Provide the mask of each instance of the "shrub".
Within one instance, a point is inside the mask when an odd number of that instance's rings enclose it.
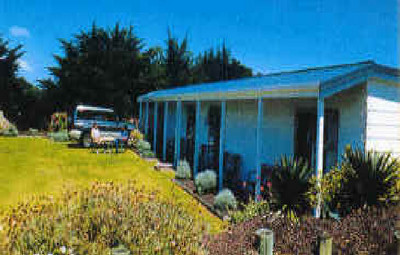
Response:
[[[29,127],[28,134],[28,135],[33,136],[37,136],[39,133],[38,129],[30,128]]]
[[[231,190],[227,189],[222,189],[224,190],[220,191],[214,199],[214,207],[219,210],[224,211],[235,209],[237,208],[237,201],[234,195]]]
[[[137,144],[137,150],[142,157],[153,157],[154,155],[154,154],[151,149],[151,146],[149,142],[143,140],[139,140]]]
[[[11,125],[8,128],[1,130],[0,135],[6,136],[9,137],[14,137],[18,136],[18,130],[15,126]]]
[[[213,192],[215,191],[217,183],[217,177],[215,171],[211,170],[205,170],[197,175],[195,179],[195,183],[196,187],[198,193],[201,194]]]
[[[270,208],[268,202],[265,200],[258,201],[258,202],[254,200],[250,200],[248,204],[244,204],[242,210],[234,211],[230,212],[230,216],[232,223],[236,224],[242,222],[247,221],[256,217],[265,215],[270,212]]]
[[[2,243],[0,254],[62,254],[63,250],[70,254],[111,254],[111,247],[123,247],[133,254],[144,252],[144,254],[197,254],[200,248],[203,224],[188,213],[184,207],[174,202],[174,198],[169,201],[158,199],[157,195],[147,193],[135,187],[135,183],[131,182],[125,185],[108,182],[99,182],[86,189],[66,190],[65,194],[59,199],[42,196],[25,203],[20,204],[6,213],[2,223],[3,231],[0,232]]]
[[[392,158],[390,154],[386,153],[381,153],[370,151],[365,152],[364,149],[347,147],[343,159],[341,166],[341,172],[342,176],[339,189],[334,193],[332,201],[330,202],[331,206],[337,208],[341,215],[347,215],[351,210],[367,206],[386,206],[399,203],[399,191],[397,186],[400,174],[399,163],[396,159]]]
[[[356,209],[367,206],[377,206],[381,207],[399,203],[399,186],[398,188],[400,173],[399,162],[395,159],[391,158],[391,155],[387,153],[379,153],[371,151],[365,151],[359,148],[355,149],[347,146],[340,168],[333,169],[332,171],[324,175],[321,181],[321,185],[319,190],[317,190],[315,177],[313,178],[311,184],[310,198],[311,202],[315,204],[317,191],[321,192],[323,204],[326,212],[330,210],[336,210],[343,216],[347,215],[352,209]]]
[[[143,151],[140,155],[144,158],[151,158],[155,156],[153,151],[149,150],[145,150],[147,151]]]
[[[314,171],[309,166],[306,159],[282,156],[280,161],[273,170],[271,176],[272,185],[271,189],[273,206],[277,209],[282,211],[284,214],[296,217],[306,212],[310,207],[306,195],[310,187],[310,179]]]
[[[179,166],[178,164],[177,170],[175,176],[176,178],[181,179],[190,179],[191,177],[191,169],[189,164],[185,159],[184,161],[180,161]]]
[[[324,217],[330,213],[334,212],[337,209],[335,205],[333,205],[338,193],[339,193],[342,186],[343,180],[343,171],[336,167],[324,174],[320,181],[320,185],[317,185],[317,180],[316,176],[312,176],[310,180],[310,189],[307,194],[309,202],[311,207],[316,207],[318,203],[318,194],[322,195],[321,196],[321,216]]]
[[[135,129],[131,131],[129,138],[129,144],[135,148],[137,149],[138,143],[144,139],[144,135],[137,129]]]
[[[48,133],[48,135],[53,141],[58,142],[65,142],[69,141],[69,136],[67,131],[60,131],[56,132],[52,132]]]
[[[140,140],[137,145],[137,148],[139,152],[144,151],[146,151],[151,150],[151,146],[149,142],[142,140]]]

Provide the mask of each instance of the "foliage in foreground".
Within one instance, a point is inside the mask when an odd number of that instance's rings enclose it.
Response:
[[[270,207],[268,202],[265,200],[258,201],[258,202],[252,199],[250,199],[249,203],[242,205],[244,207],[240,210],[235,211],[231,211],[230,214],[231,222],[235,224],[250,220],[259,216],[267,215],[270,211]]]
[[[301,158],[282,156],[281,160],[273,169],[271,177],[272,183],[272,204],[275,210],[281,210],[285,215],[298,216],[306,212],[310,209],[306,194],[310,188],[310,178],[312,177],[313,171],[307,162]]]
[[[206,237],[204,242],[207,249],[210,254],[238,255],[246,254],[256,254],[256,241],[254,233],[258,228],[268,228],[274,230],[274,254],[280,255],[287,254],[315,254],[318,236],[323,230],[333,237],[333,254],[351,255],[356,254],[395,254],[396,245],[394,235],[394,229],[396,218],[400,218],[400,208],[390,208],[368,208],[364,210],[355,210],[339,221],[331,219],[317,219],[313,217],[300,218],[298,222],[293,222],[290,218],[282,216],[264,217],[256,217],[250,220],[232,226],[228,231],[212,236]]]
[[[332,170],[323,176],[319,190],[314,177],[313,179],[309,197],[312,205],[316,205],[316,194],[320,190],[322,200],[326,211],[336,210],[343,216],[347,214],[353,209],[357,209],[366,206],[375,206],[384,207],[398,203],[400,198],[400,191],[399,187],[400,181],[400,165],[398,161],[392,158],[390,154],[370,151],[365,152],[360,149],[353,149],[349,146],[343,156],[343,161],[340,167]]]
[[[21,204],[6,213],[1,222],[3,229],[0,233],[4,238],[0,238],[4,243],[0,247],[4,247],[4,254],[60,254],[61,250],[66,250],[75,254],[110,254],[111,247],[123,246],[133,254],[139,253],[144,254],[197,254],[200,250],[201,233],[204,231],[202,223],[188,214],[182,206],[175,204],[173,199],[169,202],[158,200],[155,194],[148,194],[135,187],[135,183],[130,182],[126,185],[116,184],[109,182],[96,182],[89,189],[68,191],[58,200],[48,197],[40,197],[34,201]]]

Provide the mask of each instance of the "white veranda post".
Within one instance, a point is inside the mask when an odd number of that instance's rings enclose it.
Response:
[[[144,126],[145,133],[146,139],[148,134],[148,130],[149,114],[149,101],[146,101],[145,116],[145,128]]]
[[[136,127],[137,129],[142,130],[141,127],[142,129],[142,101],[139,101],[139,116],[138,127]]]
[[[164,104],[164,119],[163,136],[163,160],[166,161],[166,154],[167,136],[167,130],[168,112],[168,103],[167,100]]]
[[[318,97],[317,116],[317,123],[316,156],[316,172],[317,184],[319,187],[323,172],[323,156],[324,134],[324,98],[319,95]],[[317,206],[315,209],[315,217],[319,218],[321,213],[321,195],[319,192],[317,195]]]
[[[260,199],[261,191],[260,193],[261,187],[261,155],[262,135],[262,131],[263,111],[263,103],[262,98],[258,98],[258,112],[257,117],[256,144],[256,162],[257,166],[256,171],[257,169],[256,180],[256,192],[255,197],[257,201]]]
[[[223,186],[223,173],[224,165],[223,167],[224,159],[224,151],[225,145],[224,147],[225,139],[225,133],[226,125],[225,127],[226,117],[226,101],[222,101],[221,103],[220,126],[220,134],[219,153],[219,190],[222,190]]]
[[[175,166],[177,167],[179,163],[180,159],[180,144],[181,126],[181,116],[182,112],[181,107],[182,107],[182,103],[179,99],[177,102],[176,113],[176,117],[175,136],[175,159],[174,157]]]
[[[153,149],[155,155],[157,151],[157,131],[158,109],[158,103],[156,102],[154,102],[154,112],[153,119],[154,117],[153,123],[154,127],[153,134]]]
[[[199,144],[200,126],[200,121],[201,107],[201,103],[200,101],[196,101],[196,107],[195,130],[195,143],[194,154],[193,173],[193,177],[196,177],[198,169],[199,153]]]

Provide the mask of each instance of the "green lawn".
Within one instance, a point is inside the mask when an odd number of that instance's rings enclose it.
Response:
[[[20,201],[28,198],[33,194],[51,194],[57,196],[64,189],[76,186],[84,186],[95,180],[109,180],[126,182],[128,180],[136,180],[139,186],[143,186],[148,192],[159,191],[159,196],[163,199],[175,199],[197,216],[201,217],[210,223],[210,232],[215,232],[223,228],[223,223],[201,206],[191,197],[170,181],[174,177],[174,172],[160,172],[153,170],[153,164],[140,159],[137,155],[130,151],[123,154],[101,154],[91,153],[87,149],[70,148],[64,143],[55,143],[49,140],[40,138],[0,138],[0,208],[5,208],[14,205]]]

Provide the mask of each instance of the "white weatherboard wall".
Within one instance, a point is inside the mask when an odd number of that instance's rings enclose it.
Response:
[[[390,84],[377,80],[371,80],[368,82],[367,97],[367,116],[366,145],[367,149],[372,149],[381,152],[391,152],[393,156],[400,157],[400,84]]]
[[[342,155],[345,151],[346,146],[348,145],[359,148],[364,148],[366,119],[365,98],[365,85],[361,85],[356,87],[355,87],[339,93],[328,99],[326,103],[326,109],[332,108],[338,110],[339,117],[338,144],[338,160],[340,161]]]
[[[242,178],[247,178],[249,171],[256,170],[256,142],[257,112],[257,100],[236,100],[227,102],[226,137],[225,150],[231,153],[237,153],[241,155],[242,159]],[[262,148],[261,163],[273,164],[282,154],[292,155],[294,146],[293,138],[294,134],[294,122],[293,107],[289,100],[269,100],[265,99],[263,104],[264,110],[263,114],[262,141]]]

